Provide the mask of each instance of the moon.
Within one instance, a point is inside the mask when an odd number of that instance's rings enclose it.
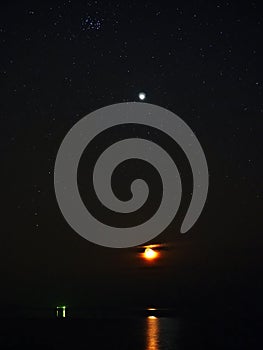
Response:
[[[144,252],[144,258],[148,260],[152,260],[156,258],[157,258],[158,254],[157,252],[150,248],[146,248]]]
[[[144,100],[146,97],[146,93],[142,92],[140,92],[139,95],[138,95],[140,100]]]

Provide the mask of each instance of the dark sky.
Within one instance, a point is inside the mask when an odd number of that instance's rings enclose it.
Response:
[[[1,304],[41,305],[46,306],[60,303],[93,305],[112,304],[144,305],[149,304],[181,304],[198,300],[230,300],[228,305],[237,300],[243,305],[248,305],[262,295],[262,253],[263,243],[261,223],[263,194],[262,189],[263,82],[262,15],[263,8],[260,1],[106,1],[13,1],[0,4],[0,63],[1,101],[2,215],[0,250],[1,262],[0,266]],[[164,107],[179,115],[194,131],[206,154],[210,176],[210,185],[207,203],[199,220],[186,235],[180,235],[179,228],[182,217],[180,213],[166,231],[152,242],[159,243],[168,242],[169,249],[163,251],[160,260],[150,267],[138,257],[138,249],[113,249],[97,246],[83,239],[69,227],[60,212],[55,198],[53,182],[54,162],[60,143],[70,128],[84,116],[101,107],[125,101],[137,101],[140,90],[147,94],[146,102]],[[126,135],[118,130],[104,140],[97,140],[98,148]],[[85,178],[85,165],[90,172],[88,160],[84,158],[80,177]],[[162,135],[152,133],[149,139],[162,140]],[[135,129],[135,134],[148,135],[146,130]],[[81,186],[85,192],[85,180]]]

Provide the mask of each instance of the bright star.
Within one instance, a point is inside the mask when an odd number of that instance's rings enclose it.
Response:
[[[140,92],[139,94],[139,98],[140,100],[144,100],[146,98],[146,94],[144,92]]]

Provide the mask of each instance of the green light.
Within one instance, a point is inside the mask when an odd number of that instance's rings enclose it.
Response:
[[[66,316],[66,309],[67,307],[63,305],[62,306],[58,306],[56,307],[57,311],[56,314],[58,318],[59,316],[59,310],[62,310],[62,318],[65,318]]]

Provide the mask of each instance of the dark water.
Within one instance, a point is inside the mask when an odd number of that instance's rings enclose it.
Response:
[[[82,349],[147,350],[214,349],[261,349],[258,336],[262,331],[262,325],[261,321],[233,320],[194,320],[172,317],[151,317],[147,317],[112,319],[96,319],[92,320],[76,319],[19,320],[11,319],[2,322],[0,330],[0,349]]]

